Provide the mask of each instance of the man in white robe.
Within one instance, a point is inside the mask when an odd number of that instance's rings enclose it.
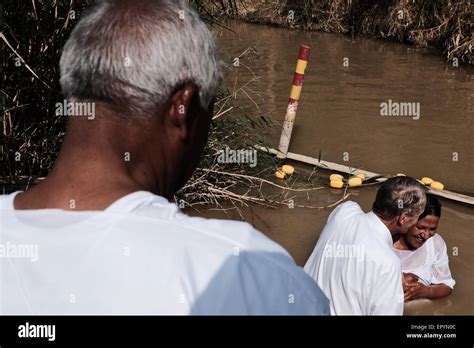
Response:
[[[349,201],[341,204],[332,212],[313,252],[304,267],[305,271],[316,281],[330,301],[331,313],[337,315],[402,315],[404,299],[402,285],[402,273],[399,260],[392,250],[393,243],[392,235],[398,233],[406,233],[410,227],[416,223],[426,204],[425,188],[414,179],[407,177],[396,177],[388,180],[379,188],[371,213],[364,213],[356,202]]]

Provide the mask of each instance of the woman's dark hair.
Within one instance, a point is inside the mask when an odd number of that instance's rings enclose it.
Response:
[[[420,220],[429,215],[433,215],[438,217],[439,219],[441,216],[441,204],[438,199],[433,196],[434,195],[427,194],[427,201],[426,206],[424,212],[420,215],[419,220]]]

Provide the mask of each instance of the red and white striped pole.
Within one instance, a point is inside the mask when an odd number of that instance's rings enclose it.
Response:
[[[282,159],[286,157],[289,146],[299,100],[303,83],[304,75],[308,60],[310,47],[306,45],[301,45],[296,66],[288,105],[279,144],[279,153],[277,153],[277,157]]]

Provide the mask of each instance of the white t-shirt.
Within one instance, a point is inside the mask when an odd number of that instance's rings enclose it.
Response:
[[[340,205],[332,212],[316,246],[312,254],[304,267],[305,271],[315,280],[326,295],[330,300],[331,313],[338,315],[403,315],[403,295],[400,262],[392,250],[392,239],[390,231],[373,212],[364,213],[356,202],[349,201]]]
[[[407,273],[412,273],[418,276],[421,282],[426,285],[435,284],[444,284],[454,289],[455,281],[451,275],[446,245],[442,237],[438,234],[435,234],[430,238],[419,248],[415,250],[401,250],[393,248],[395,254],[400,258],[402,272]]]
[[[207,219],[183,215],[176,205],[159,196],[143,191],[138,191],[121,198],[104,211],[74,212],[55,209],[27,210],[13,210],[13,200],[16,193],[0,197],[0,314],[299,314],[329,314],[328,300],[315,283],[293,260],[285,250],[246,223],[234,221]]]

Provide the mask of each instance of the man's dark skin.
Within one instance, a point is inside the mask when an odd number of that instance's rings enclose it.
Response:
[[[58,157],[50,173],[44,181],[25,192],[17,195],[14,202],[15,209],[33,209],[56,208],[68,210],[103,210],[116,200],[132,192],[143,190],[171,199],[173,195],[190,177],[197,166],[202,151],[206,143],[212,116],[213,102],[207,111],[200,106],[198,96],[198,87],[190,82],[175,91],[147,121],[135,120],[131,114],[130,121],[126,121],[104,103],[96,103],[96,118],[90,121],[86,117],[74,116],[68,120],[67,131]],[[130,161],[125,161],[126,153],[130,153]],[[75,200],[72,209],[70,200]]]

